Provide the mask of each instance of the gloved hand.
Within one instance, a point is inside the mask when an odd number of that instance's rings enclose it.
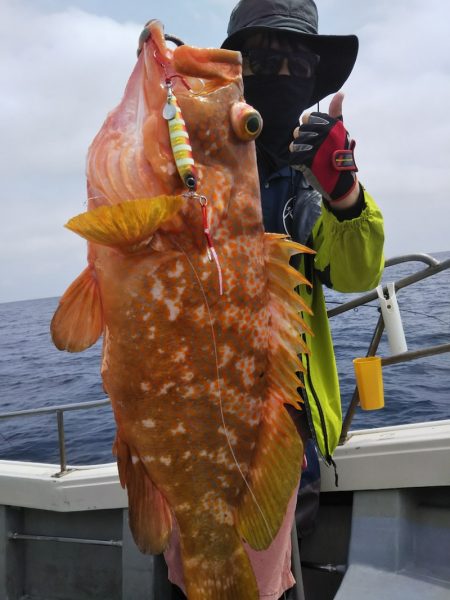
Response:
[[[301,125],[294,132],[294,140],[290,146],[290,165],[295,169],[302,171],[310,185],[318,191],[329,201],[336,202],[345,198],[350,194],[357,184],[357,179],[355,174],[357,170],[353,153],[355,142],[349,138],[348,133],[344,127],[342,117],[342,108],[343,94],[338,92],[330,103],[329,114],[317,112],[313,112],[303,116]]]

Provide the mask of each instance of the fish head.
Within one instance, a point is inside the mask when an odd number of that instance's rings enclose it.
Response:
[[[200,48],[184,45],[173,47],[165,38],[163,26],[158,20],[151,20],[140,36],[137,62],[129,79],[121,102],[108,116],[89,148],[87,163],[89,210],[163,195],[178,196],[187,195],[178,213],[159,228],[161,233],[174,232],[192,239],[199,245],[203,244],[203,211],[193,206],[199,198],[209,206],[209,228],[214,233],[229,212],[230,202],[237,185],[242,194],[253,199],[255,210],[259,210],[259,190],[254,143],[251,143],[260,132],[262,123],[259,113],[245,103],[243,96],[242,60],[239,52],[214,48]],[[174,103],[180,110],[179,117],[183,122],[181,162],[173,141],[173,123],[166,112],[168,103]],[[181,165],[185,158],[190,166],[188,170]],[[195,185],[188,185],[191,174]],[[195,200],[188,196],[195,192]]]
[[[262,119],[258,112],[246,103],[243,96],[242,59],[240,52],[215,48],[200,48],[182,44],[173,49],[168,47],[161,24],[157,21],[151,21],[146,27],[140,39],[139,56],[145,66],[145,94],[148,117],[143,126],[143,152],[153,171],[163,184],[164,193],[178,194],[193,191],[207,200],[212,209],[212,228],[216,227],[228,212],[231,193],[238,179],[245,187],[245,182],[250,183],[255,202],[259,202],[258,183],[255,154],[254,141],[262,129]],[[192,162],[187,175],[194,177],[195,184],[190,188],[177,165],[169,124],[165,111],[168,103],[168,96],[173,92],[185,130],[183,141],[184,158]],[[192,210],[192,202],[188,201],[183,207],[184,223],[190,223],[197,232],[202,213]]]

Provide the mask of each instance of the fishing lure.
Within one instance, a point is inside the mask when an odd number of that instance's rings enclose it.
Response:
[[[197,187],[197,178],[190,140],[182,114],[175,95],[173,92],[171,80],[167,78],[166,82],[167,94],[167,101],[163,110],[163,117],[167,120],[169,130],[170,142],[176,166],[180,176],[187,188],[191,191],[195,191]]]
[[[219,295],[223,295],[223,281],[221,265],[216,251],[213,244],[209,227],[207,209],[207,200],[205,196],[201,196],[196,193],[197,185],[197,176],[193,154],[186,125],[172,87],[172,82],[170,77],[166,77],[165,83],[167,90],[167,100],[163,110],[163,117],[168,123],[170,142],[177,170],[183,182],[189,191],[184,195],[189,198],[198,199],[201,205],[203,226],[204,233],[207,246],[207,251],[209,262],[214,261],[218,272],[219,288]],[[163,67],[165,71],[164,63],[160,63]]]

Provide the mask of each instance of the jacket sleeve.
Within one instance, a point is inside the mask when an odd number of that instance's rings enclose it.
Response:
[[[380,281],[384,265],[384,257],[383,252],[384,238],[383,219],[379,208],[369,194],[364,189],[364,196],[365,206],[360,215],[352,219],[339,221],[336,217],[326,206],[322,205],[322,212],[313,229],[313,247],[316,252],[314,264],[316,271],[324,284],[340,292],[361,292],[370,290],[376,287]]]

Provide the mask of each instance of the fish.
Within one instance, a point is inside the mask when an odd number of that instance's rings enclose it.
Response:
[[[101,376],[112,405],[117,428],[114,446],[121,485],[127,489],[130,527],[137,545],[143,553],[161,554],[168,546],[175,523],[178,527],[187,594],[190,600],[255,600],[259,597],[257,583],[242,542],[259,551],[268,547],[281,526],[288,502],[298,484],[303,455],[303,443],[284,405],[300,408],[301,354],[308,351],[301,334],[308,329],[301,315],[308,310],[295,289],[310,283],[288,263],[295,254],[313,252],[283,235],[264,233],[254,140],[262,128],[261,116],[243,100],[241,53],[222,49],[169,44],[166,40],[162,23],[154,19],[147,24],[140,39],[139,55],[119,105],[111,111],[88,149],[87,164],[88,210],[70,219],[65,226],[88,241],[87,266],[63,295],[50,325],[53,342],[60,351],[81,352],[103,338]]]

